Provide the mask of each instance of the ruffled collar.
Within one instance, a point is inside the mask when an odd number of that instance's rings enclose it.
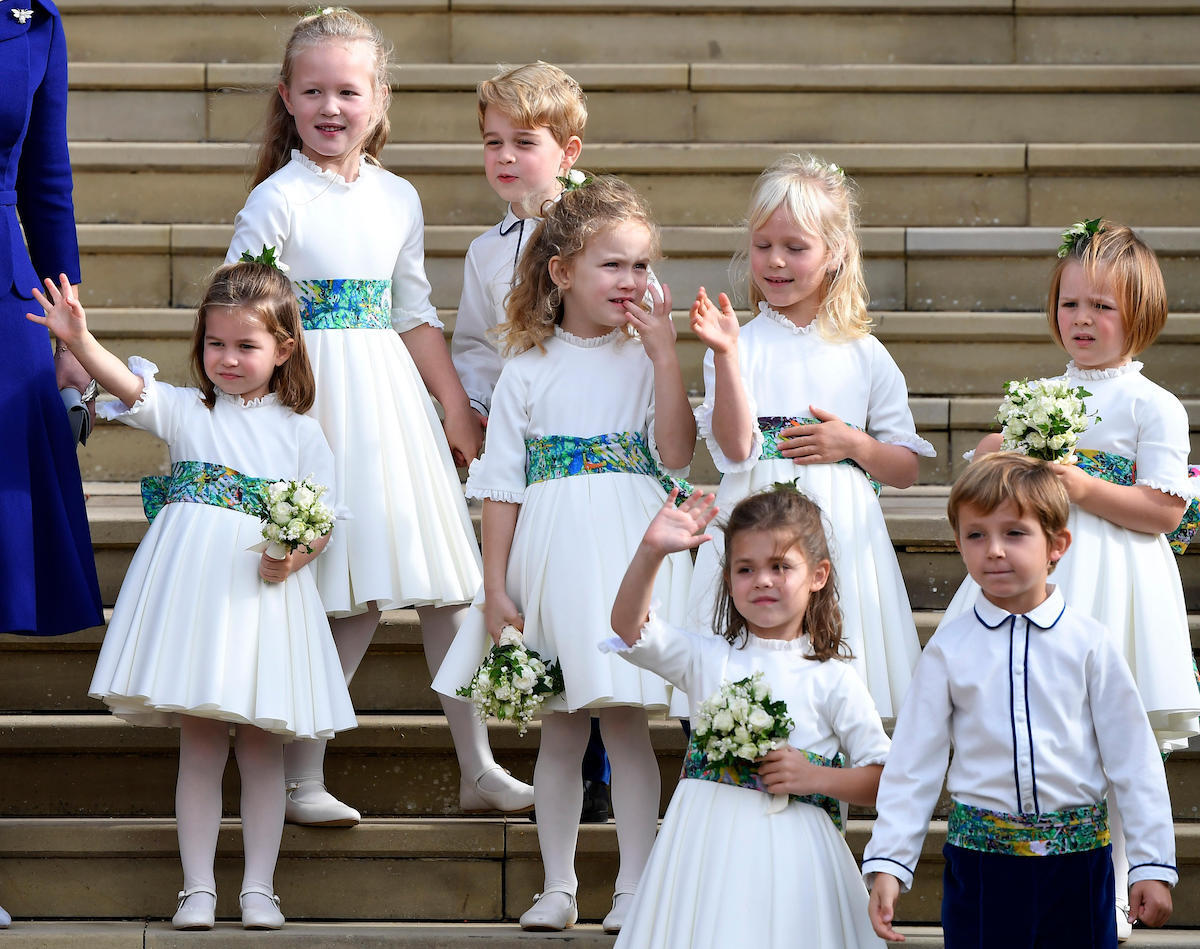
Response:
[[[271,392],[261,397],[246,402],[239,396],[229,394],[216,387],[215,391],[218,401],[227,402],[241,409],[253,409],[278,404],[277,394]]]
[[[353,182],[349,181],[342,175],[334,171],[323,168],[296,149],[292,149],[291,154],[292,160],[317,176],[332,182],[337,182],[350,188],[361,179],[363,170],[368,163],[365,155],[360,155],[359,164],[359,175]]]
[[[1085,369],[1077,367],[1073,360],[1068,363],[1066,369],[1066,375],[1071,378],[1086,381],[1098,381],[1118,378],[1127,374],[1138,372],[1143,368],[1143,362],[1132,360],[1120,366],[1102,369]]]
[[[769,639],[759,637],[747,631],[747,645],[771,651],[785,652],[812,653],[808,635],[802,635],[792,640]]]
[[[806,326],[799,326],[786,316],[773,309],[764,301],[760,301],[758,305],[760,315],[787,329],[795,335],[806,335],[813,331],[816,324],[816,318]]]
[[[595,337],[580,337],[565,330],[560,326],[554,326],[554,336],[571,345],[582,348],[595,348],[603,346],[615,341],[619,338],[627,335],[623,327],[618,327],[603,336]]]

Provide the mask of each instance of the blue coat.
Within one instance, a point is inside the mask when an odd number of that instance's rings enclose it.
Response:
[[[67,62],[65,38],[57,10],[46,0],[0,0],[0,441],[7,453],[0,475],[0,631],[43,635],[65,633],[101,622],[100,599],[76,452],[56,383],[47,331],[25,319],[25,312],[37,309],[30,292],[42,276],[80,278],[66,130]],[[18,210],[30,245],[27,253],[18,222]]]

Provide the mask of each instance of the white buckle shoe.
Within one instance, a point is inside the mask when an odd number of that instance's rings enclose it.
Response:
[[[557,890],[536,894],[534,905],[521,916],[519,922],[522,929],[529,931],[560,931],[572,927],[578,919],[576,900],[574,895]]]
[[[241,909],[243,929],[280,930],[283,926],[286,920],[279,907],[280,899],[273,893],[269,892],[264,888],[250,887],[239,893],[239,902]],[[248,902],[247,897],[258,897]]]
[[[611,911],[605,916],[602,924],[603,931],[608,934],[616,934],[620,932],[628,916],[633,904],[635,892],[619,892],[614,894]]]
[[[360,812],[339,800],[329,793],[323,784],[317,781],[289,782],[286,786],[285,809],[285,822],[295,824],[320,827],[353,827],[361,821]]]
[[[1118,898],[1115,905],[1117,942],[1121,943],[1125,942],[1132,936],[1132,925],[1128,919],[1129,906],[1125,900]]]
[[[498,765],[492,765],[474,780],[460,779],[460,810],[464,813],[504,812],[509,813],[528,811],[534,807],[533,787],[513,777],[509,772]]]
[[[172,927],[177,930],[210,930],[214,927],[215,917],[216,895],[213,889],[206,886],[196,886],[179,892],[177,910],[172,919]]]

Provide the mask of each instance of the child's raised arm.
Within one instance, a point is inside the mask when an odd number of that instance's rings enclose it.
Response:
[[[752,451],[755,420],[751,415],[740,370],[737,344],[739,329],[737,316],[726,294],[719,294],[717,306],[713,304],[704,287],[700,287],[690,311],[690,324],[699,339],[713,352],[715,377],[713,398],[712,433],[723,453],[732,461],[745,461]]]
[[[641,637],[641,631],[648,618],[655,579],[662,562],[669,554],[695,548],[712,539],[710,535],[702,533],[718,512],[714,504],[714,495],[696,491],[680,506],[675,505],[679,490],[675,488],[648,527],[623,578],[615,599],[611,615],[611,627],[627,645],[634,645]]]
[[[27,319],[48,328],[73,354],[98,383],[127,406],[133,406],[141,396],[144,384],[142,379],[130,371],[120,359],[102,346],[88,330],[85,312],[74,289],[65,274],[60,274],[58,286],[48,277],[44,282],[49,298],[35,287],[32,293],[45,312],[43,316],[27,313]]]

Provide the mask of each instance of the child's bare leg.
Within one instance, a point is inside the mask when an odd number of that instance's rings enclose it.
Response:
[[[467,812],[492,810],[508,812],[526,810],[533,805],[533,788],[511,776],[494,761],[486,727],[469,702],[439,694],[440,704],[448,723],[460,769],[460,808]],[[425,656],[431,677],[436,675],[469,607],[465,606],[430,607],[417,607],[421,625]]]

